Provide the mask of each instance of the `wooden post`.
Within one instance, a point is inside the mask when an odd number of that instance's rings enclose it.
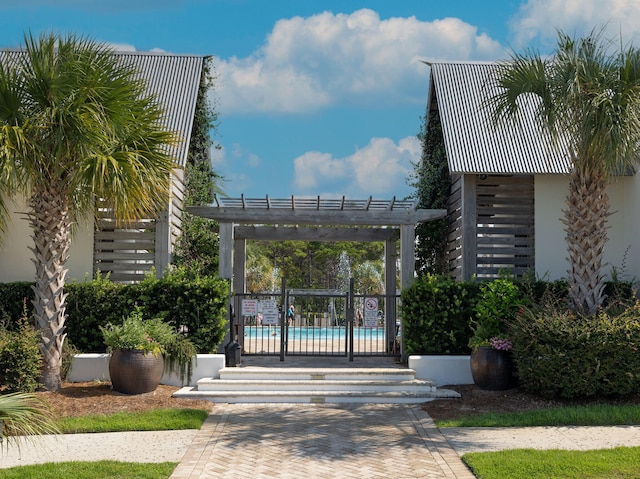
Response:
[[[233,223],[219,223],[219,278],[232,280],[233,270]]]
[[[477,205],[476,174],[463,174],[462,196],[462,281],[469,281],[476,275],[477,267]]]

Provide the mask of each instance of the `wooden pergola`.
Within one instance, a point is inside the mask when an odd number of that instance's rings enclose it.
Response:
[[[344,197],[335,199],[290,197],[286,199],[272,199],[268,197],[253,199],[242,197],[238,198],[215,198],[215,205],[187,207],[190,214],[217,220],[220,226],[219,277],[233,280],[233,290],[237,293],[244,293],[246,240],[271,240],[326,241],[330,242],[345,241],[366,242],[385,241],[386,293],[395,292],[395,275],[396,241],[400,239],[401,289],[410,285],[414,277],[415,227],[417,223],[436,219],[446,216],[446,210],[418,209],[414,201],[400,200],[376,200],[371,198],[364,200],[349,200]]]
[[[415,227],[417,223],[433,220],[446,216],[446,210],[436,210],[418,209],[414,201],[398,200],[376,200],[371,198],[364,200],[350,200],[346,198],[292,197],[285,199],[258,198],[215,198],[215,205],[187,207],[190,214],[217,220],[219,224],[219,277],[231,280],[232,293],[236,295],[244,294],[246,285],[246,240],[282,241],[286,240],[335,242],[342,241],[367,242],[385,242],[385,290],[387,297],[395,296],[397,287],[396,275],[397,241],[400,240],[400,273],[401,289],[409,286],[413,280],[415,269]],[[395,319],[395,311],[388,311],[386,317]]]

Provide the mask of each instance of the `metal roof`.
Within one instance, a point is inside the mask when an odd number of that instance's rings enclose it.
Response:
[[[568,174],[571,163],[565,149],[561,149],[551,141],[549,134],[542,129],[534,116],[536,97],[521,95],[521,114],[515,123],[493,125],[491,118],[491,111],[487,100],[495,94],[497,87],[493,81],[498,70],[497,63],[463,62],[459,63],[431,63],[431,85],[430,96],[434,95],[439,110],[449,167],[451,173],[502,174]],[[433,97],[429,103],[434,104]]]
[[[190,137],[195,113],[198,91],[205,57],[199,56],[162,54],[152,53],[143,53],[113,52],[122,58],[126,65],[135,69],[146,82],[149,93],[155,95],[165,110],[164,127],[177,133],[180,141],[170,147],[169,151],[181,167],[186,166]]]
[[[154,95],[165,110],[165,115],[162,126],[177,134],[179,141],[169,147],[169,153],[175,158],[178,165],[184,167],[186,163],[199,86],[205,57],[190,55],[179,55],[145,52],[112,52],[120,58],[125,65],[135,70],[140,78],[145,80],[149,94]],[[0,62],[13,61],[19,55],[24,54],[23,50],[5,49],[0,52]]]

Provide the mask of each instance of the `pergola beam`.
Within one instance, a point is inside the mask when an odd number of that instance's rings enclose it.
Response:
[[[396,241],[401,237],[398,229],[390,228],[333,228],[311,227],[253,226],[235,226],[233,238],[237,239],[274,241],[285,241],[289,240],[302,241],[323,241],[330,242],[353,241],[357,242]]]
[[[329,225],[356,226],[390,226],[411,225],[444,217],[446,216],[446,210],[431,209],[401,210],[321,210],[272,208],[268,209],[200,206],[187,207],[187,212],[194,215],[217,220],[222,223],[251,224],[306,225],[324,226]]]

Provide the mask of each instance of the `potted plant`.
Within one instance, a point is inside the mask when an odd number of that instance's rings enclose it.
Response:
[[[181,380],[189,382],[191,377],[192,359],[196,354],[195,347],[182,335],[176,332],[171,325],[160,317],[144,320],[142,307],[136,306],[133,312],[123,320],[122,324],[115,325],[110,323],[105,327],[100,327],[106,345],[110,353],[109,370],[113,389],[124,394],[139,394],[154,391],[159,384],[164,372],[175,370],[179,372]]]
[[[480,288],[480,296],[475,308],[476,318],[473,324],[473,335],[469,343],[472,350],[470,361],[471,373],[476,385],[482,389],[491,390],[502,390],[512,388],[516,383],[511,352],[513,346],[507,335],[507,328],[509,320],[515,316],[523,303],[523,297],[517,286],[510,280],[502,278],[485,284]]]

